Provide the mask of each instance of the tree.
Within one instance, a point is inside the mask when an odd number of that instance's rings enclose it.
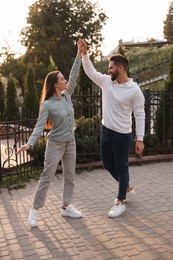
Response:
[[[3,117],[5,109],[5,96],[4,93],[5,95],[4,91],[4,87],[1,77],[0,79],[0,121],[4,120],[3,119]]]
[[[50,57],[50,63],[48,67],[48,72],[49,72],[53,71],[58,70],[58,69],[51,55]]]
[[[49,64],[49,57],[51,56],[58,67],[67,78],[76,53],[76,41],[80,38],[85,38],[91,50],[98,54],[103,39],[101,34],[101,30],[107,18],[104,12],[100,10],[97,4],[92,4],[87,0],[39,0],[29,7],[29,14],[27,18],[27,26],[21,31],[22,38],[22,42],[27,48],[26,56],[28,60],[37,63],[44,63],[48,68]]]
[[[0,72],[3,76],[7,78],[11,75],[17,80],[17,84],[20,89],[21,89],[22,95],[24,95],[24,79],[26,72],[27,66],[24,62],[23,57],[25,56],[21,56],[21,57],[17,59],[13,57],[15,57],[15,53],[13,52],[9,46],[7,47],[3,47],[2,50],[1,56],[2,56],[4,60],[1,65],[0,68]]]
[[[166,20],[164,21],[164,25],[163,29],[164,37],[167,41],[172,42],[173,42],[173,0],[170,4],[169,8],[168,13],[166,16]]]
[[[24,101],[22,111],[22,116],[26,118],[30,118],[35,117],[38,115],[38,110],[39,106],[38,97],[37,91],[35,83],[35,75],[31,64],[29,64],[27,70],[27,72],[25,80],[25,90]]]
[[[119,43],[117,53],[122,55],[125,56],[126,56],[125,51],[123,48],[123,44],[122,40],[119,40]],[[127,74],[129,78],[130,76],[129,66],[128,69]]]
[[[162,97],[161,95],[159,106],[156,115],[156,119],[154,127],[156,132],[157,142],[167,147],[173,146],[173,137],[169,134],[173,132],[172,130],[173,124],[173,48],[172,50],[172,54],[170,59],[168,77],[167,81],[165,83],[165,87],[162,92]]]
[[[123,43],[121,38],[119,41],[119,43],[117,53],[125,56],[125,52],[123,48]]]
[[[10,78],[9,76],[7,86],[6,101],[5,110],[4,114],[6,118],[7,117],[8,120],[13,120],[13,119],[18,117],[19,115],[19,111],[17,103],[16,88],[15,82],[14,78],[10,75]]]
[[[94,55],[99,54],[101,43],[103,39],[101,34],[101,30],[107,18],[105,14],[99,8],[97,4],[92,4],[87,0],[69,0],[65,1],[61,0],[39,0],[29,7],[29,12],[27,20],[27,26],[21,31],[21,42],[28,48],[25,54],[17,59],[15,59],[15,53],[8,47],[3,47],[3,53],[0,54],[4,58],[4,62],[1,64],[0,69],[1,74],[5,77],[9,77],[10,73],[16,80],[16,86],[20,88],[23,97],[25,94],[25,79],[28,64],[31,64],[35,72],[35,82],[39,98],[41,91],[45,76],[50,70],[52,65],[57,67],[64,75],[68,80],[69,73],[76,54],[76,42],[80,37],[85,38],[89,47],[89,51],[94,51]],[[54,62],[51,64],[50,59]]]

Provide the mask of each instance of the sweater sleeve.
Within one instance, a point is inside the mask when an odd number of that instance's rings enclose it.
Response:
[[[140,90],[136,91],[134,96],[133,103],[133,110],[135,119],[136,129],[136,140],[143,141],[145,129],[145,119],[144,102],[145,102],[143,94],[141,90],[139,89]]]
[[[33,146],[36,141],[41,135],[41,134],[43,131],[45,127],[48,117],[48,110],[45,104],[43,104],[39,117],[32,133],[27,143],[28,145]]]
[[[95,83],[100,87],[104,86],[105,81],[107,78],[107,77],[111,78],[107,75],[105,75],[97,71],[94,67],[88,55],[88,54],[82,56],[82,62],[84,70],[87,76]]]
[[[68,84],[68,91],[71,96],[76,86],[77,82],[77,78],[78,76],[81,63],[81,59],[77,57],[76,57],[74,61],[73,65],[70,72]]]

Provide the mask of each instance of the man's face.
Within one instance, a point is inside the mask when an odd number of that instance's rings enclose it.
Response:
[[[111,80],[114,81],[116,80],[119,75],[119,68],[113,63],[115,62],[110,61],[108,69],[108,72],[111,76]]]

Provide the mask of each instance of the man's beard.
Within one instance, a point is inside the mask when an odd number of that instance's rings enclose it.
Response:
[[[118,67],[115,72],[111,74],[111,80],[114,81],[116,80],[119,75]]]

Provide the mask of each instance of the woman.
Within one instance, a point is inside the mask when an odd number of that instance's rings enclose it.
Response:
[[[63,177],[63,192],[62,197],[63,203],[61,211],[62,216],[68,216],[74,218],[78,218],[82,217],[82,213],[74,208],[71,203],[74,187],[74,178],[76,158],[76,148],[74,132],[75,124],[73,105],[72,106],[71,96],[75,88],[81,62],[81,56],[79,48],[79,41],[78,44],[78,52],[70,73],[68,82],[66,81],[60,71],[55,71],[51,72],[46,76],[41,96],[40,105],[39,117],[32,134],[27,143],[18,149],[17,154],[32,147],[43,131],[45,127],[51,127],[48,137],[45,153],[44,168],[39,180],[34,199],[33,207],[30,210],[28,219],[28,223],[31,227],[35,227],[37,224],[38,210],[44,206],[48,189],[52,178],[55,173],[60,160],[62,161]]]

